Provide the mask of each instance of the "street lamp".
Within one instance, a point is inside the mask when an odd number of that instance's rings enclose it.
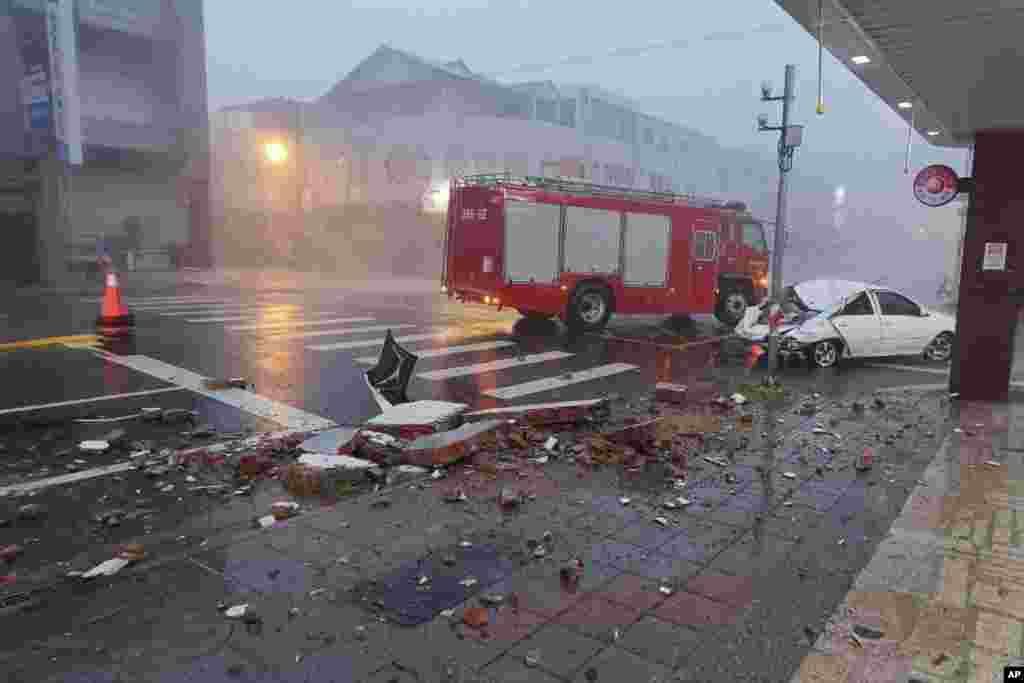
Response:
[[[264,144],[264,154],[266,158],[270,163],[277,164],[282,163],[288,159],[288,150],[286,145],[280,142],[274,142],[269,142]]]

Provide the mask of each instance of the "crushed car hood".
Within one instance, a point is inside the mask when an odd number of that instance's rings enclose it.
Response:
[[[801,282],[786,289],[800,311],[786,317],[779,329],[779,334],[784,336],[813,319],[829,314],[848,297],[871,286],[866,283],[836,279],[818,279]],[[766,340],[770,332],[767,317],[767,302],[748,308],[743,318],[735,329],[737,335],[750,341],[761,342]]]
[[[842,302],[845,298],[871,287],[868,283],[835,279],[818,279],[802,282],[792,287],[798,298],[798,302],[804,309],[821,313],[829,310]]]

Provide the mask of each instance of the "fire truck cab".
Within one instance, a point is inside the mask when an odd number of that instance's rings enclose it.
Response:
[[[612,313],[676,315],[714,313],[724,325],[736,326],[749,306],[758,304],[767,293],[769,261],[763,227],[740,203],[701,199],[695,196],[642,191],[598,185],[569,179],[480,175],[451,179],[441,290],[457,300],[514,308],[529,319],[559,317],[573,328],[589,332],[603,329]]]

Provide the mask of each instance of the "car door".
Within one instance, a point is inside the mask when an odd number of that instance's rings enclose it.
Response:
[[[881,320],[874,302],[868,291],[862,291],[849,298],[843,307],[830,320],[842,337],[851,356],[859,357],[879,355],[882,335]]]
[[[928,319],[923,316],[921,307],[910,299],[896,292],[885,290],[876,290],[875,295],[879,304],[882,322],[882,336],[881,351],[883,355],[915,355],[920,354],[930,340]]]

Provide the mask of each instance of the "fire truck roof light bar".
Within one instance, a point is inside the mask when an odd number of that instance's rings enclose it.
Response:
[[[533,176],[513,176],[509,174],[482,174],[465,176],[455,179],[455,184],[461,186],[510,186],[520,188],[549,190],[583,195],[611,197],[625,199],[637,199],[703,208],[713,208],[746,212],[748,207],[742,202],[717,200],[689,194],[658,192],[611,186],[562,179]]]

